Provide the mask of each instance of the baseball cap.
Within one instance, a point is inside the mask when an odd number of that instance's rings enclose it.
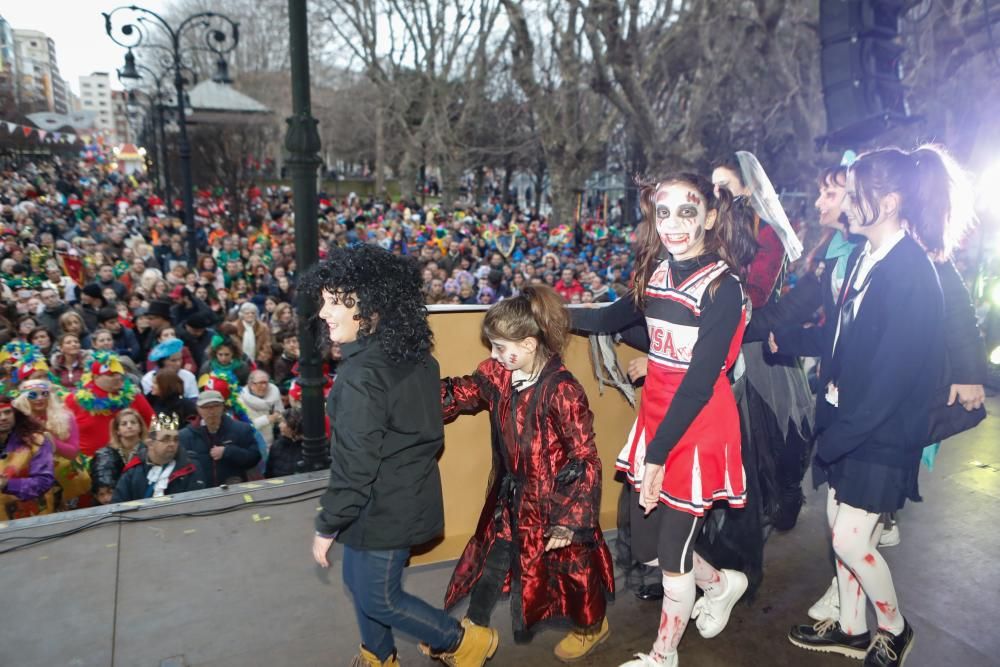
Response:
[[[213,390],[208,390],[200,393],[197,399],[197,406],[200,407],[224,402],[223,396],[220,392]]]

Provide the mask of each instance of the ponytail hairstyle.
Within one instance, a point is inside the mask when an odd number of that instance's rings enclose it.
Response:
[[[880,217],[879,202],[885,195],[897,193],[901,199],[899,216],[908,231],[935,261],[947,260],[975,219],[972,191],[967,176],[958,164],[942,147],[928,144],[909,152],[894,148],[879,149],[862,155],[849,167],[855,178],[854,196],[862,213],[862,226],[871,226]]]
[[[706,230],[705,253],[716,253],[726,263],[735,275],[742,277],[758,249],[753,228],[755,217],[747,197],[733,197],[729,189],[721,188],[716,196],[712,183],[704,177],[690,173],[679,173],[657,178],[636,178],[639,189],[639,203],[643,221],[637,226],[635,280],[630,294],[639,309],[644,306],[646,287],[651,276],[666,254],[656,228],[655,211],[655,196],[661,186],[673,184],[683,184],[695,188],[704,199],[707,211],[716,211],[716,220],[711,230]],[[718,285],[718,279],[708,289],[713,297]]]
[[[489,348],[491,339],[501,339],[513,341],[521,341],[529,337],[535,337],[548,357],[561,354],[569,343],[570,317],[562,299],[552,288],[545,285],[528,285],[523,288],[520,295],[500,301],[489,309],[484,319],[481,331],[481,341]]]

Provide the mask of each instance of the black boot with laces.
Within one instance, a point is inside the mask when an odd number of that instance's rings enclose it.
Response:
[[[914,630],[904,618],[904,629],[899,635],[895,635],[885,630],[879,630],[865,657],[864,667],[898,667],[902,666],[913,645],[914,639]]]
[[[803,625],[793,626],[788,636],[789,641],[794,645],[808,650],[838,654],[858,659],[865,658],[871,639],[869,631],[859,635],[850,635],[844,632],[837,620],[827,619],[811,625]]]

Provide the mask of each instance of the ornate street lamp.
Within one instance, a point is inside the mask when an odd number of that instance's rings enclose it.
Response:
[[[198,244],[194,218],[193,187],[191,167],[191,147],[188,137],[185,109],[184,72],[191,69],[185,61],[182,38],[200,33],[204,46],[188,47],[192,50],[207,50],[218,56],[216,77],[222,74],[228,80],[228,66],[219,67],[219,62],[225,63],[224,56],[237,46],[239,38],[239,24],[226,16],[215,12],[199,12],[184,19],[174,28],[163,17],[150,10],[133,5],[116,8],[109,13],[104,13],[106,33],[116,44],[128,48],[121,77],[136,80],[139,76],[131,49],[140,46],[162,50],[166,55],[165,64],[174,76],[177,121],[179,125],[178,150],[181,162],[185,227],[187,231],[190,267],[194,268],[197,262]],[[152,26],[168,39],[169,45],[156,42],[150,36]]]

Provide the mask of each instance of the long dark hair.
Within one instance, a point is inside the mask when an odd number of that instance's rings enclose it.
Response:
[[[886,195],[896,193],[901,198],[899,216],[912,236],[937,260],[947,259],[975,219],[973,211],[972,193],[966,176],[960,167],[942,147],[934,145],[923,145],[910,153],[896,148],[885,148],[862,154],[849,168],[855,179],[853,195],[861,210],[863,227],[873,224],[880,216],[879,201]]]
[[[637,229],[637,241],[635,279],[631,295],[638,307],[642,307],[644,303],[644,294],[649,279],[663,257],[665,251],[656,228],[655,211],[655,195],[660,186],[671,184],[686,184],[697,190],[705,200],[707,211],[716,211],[716,221],[712,229],[706,231],[705,252],[718,254],[734,274],[742,277],[758,248],[753,231],[754,217],[748,201],[743,197],[734,198],[727,189],[720,188],[717,196],[711,182],[702,176],[690,173],[679,173],[656,178],[637,178],[642,223]],[[717,288],[717,281],[709,288],[712,295]]]
[[[359,337],[374,337],[389,358],[396,363],[403,361],[417,362],[425,359],[433,345],[433,337],[428,323],[420,273],[416,260],[409,257],[399,257],[377,246],[364,244],[348,248],[336,248],[331,251],[327,260],[315,266],[302,276],[300,287],[315,302],[320,303],[324,292],[338,294],[343,298],[356,297],[360,324]]]

